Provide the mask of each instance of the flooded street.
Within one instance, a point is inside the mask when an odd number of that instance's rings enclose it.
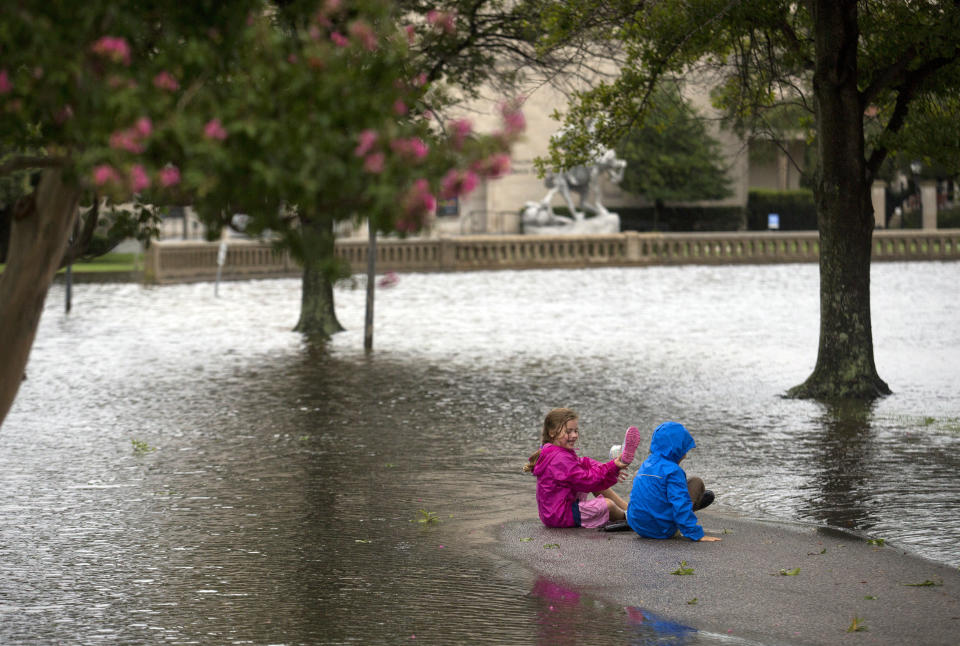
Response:
[[[584,643],[585,634],[609,644],[648,643],[657,629],[632,623],[622,607],[560,588],[493,554],[499,523],[536,516],[533,478],[520,472],[548,409],[565,405],[579,410],[582,453],[602,459],[630,423],[640,427],[646,447],[653,427],[667,419],[682,421],[699,443],[683,466],[717,492],[719,506],[750,516],[830,525],[854,530],[952,566],[959,566],[960,500],[960,263],[876,263],[872,269],[874,342],[877,368],[895,394],[871,405],[836,408],[780,396],[809,375],[816,359],[819,299],[817,265],[669,267],[402,275],[396,288],[377,290],[375,352],[363,354],[364,291],[344,285],[336,290],[337,313],[347,330],[322,348],[309,346],[292,329],[300,312],[299,280],[224,283],[215,299],[213,283],[148,288],[131,284],[76,285],[71,315],[63,314],[64,288],[52,287],[24,382],[0,433],[0,643],[340,644],[455,643],[526,644]],[[680,643],[724,643],[709,635],[684,633]]]

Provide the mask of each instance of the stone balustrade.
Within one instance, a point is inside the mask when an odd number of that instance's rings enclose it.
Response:
[[[696,264],[740,264],[814,262],[819,259],[819,239],[816,231],[794,232],[640,233],[636,232],[575,236],[483,235],[417,239],[384,239],[377,241],[377,272],[442,271]],[[216,277],[219,242],[153,242],[146,255],[145,279],[150,282],[164,283],[212,280]],[[960,260],[960,230],[879,230],[873,235],[873,257],[875,261],[898,260]],[[298,276],[301,270],[287,253],[276,250],[267,242],[234,240],[229,242],[227,257],[221,276],[225,280]],[[348,264],[354,273],[366,272],[368,244],[365,240],[341,240],[336,243],[336,255]]]
[[[210,281],[216,278],[218,266],[217,262],[220,243],[197,241],[154,241],[146,251],[144,261],[144,281],[154,283],[176,283]],[[221,275],[223,280],[232,280],[299,276],[303,272],[286,251],[278,251],[268,242],[241,240],[229,240],[227,252]]]

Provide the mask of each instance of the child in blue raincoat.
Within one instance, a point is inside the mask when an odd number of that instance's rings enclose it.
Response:
[[[679,464],[690,450],[696,447],[693,437],[683,425],[675,422],[666,422],[657,427],[651,439],[650,454],[640,467],[634,479],[626,516],[628,525],[640,536],[660,539],[671,538],[678,532],[692,541],[721,541],[718,537],[706,536],[694,512],[707,506],[714,500],[713,492],[705,489],[702,479],[694,477],[689,479]]]

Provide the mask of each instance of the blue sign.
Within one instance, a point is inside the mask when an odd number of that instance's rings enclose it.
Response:
[[[768,230],[779,230],[780,226],[780,218],[779,214],[774,213],[770,213],[768,216]]]
[[[436,212],[438,216],[455,216],[459,215],[459,207],[458,198],[454,197],[453,198],[443,199],[438,199],[437,202]]]

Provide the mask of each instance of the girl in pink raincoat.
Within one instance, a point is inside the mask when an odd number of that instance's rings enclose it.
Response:
[[[624,520],[627,503],[610,488],[626,475],[621,472],[630,464],[640,439],[638,430],[633,426],[628,429],[624,441],[622,454],[617,458],[603,464],[588,457],[578,457],[574,451],[579,432],[577,412],[566,408],[557,408],[549,412],[545,418],[541,436],[541,448],[530,457],[523,470],[534,474],[537,478],[536,495],[540,519],[547,527],[601,527],[611,520]],[[588,493],[593,493],[595,497],[590,499]]]

